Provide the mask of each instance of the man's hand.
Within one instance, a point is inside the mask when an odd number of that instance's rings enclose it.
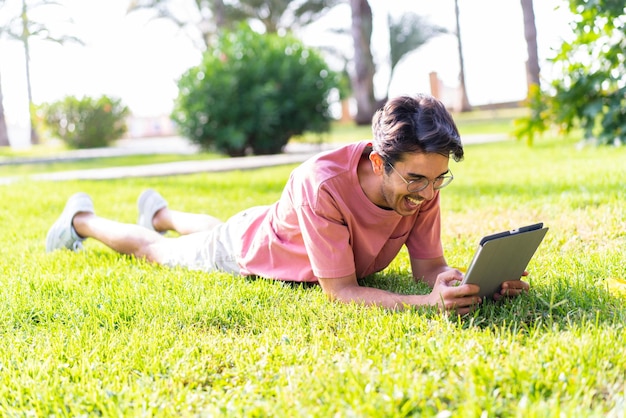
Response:
[[[479,286],[471,284],[459,285],[463,278],[463,274],[458,270],[452,269],[438,275],[432,291],[429,296],[429,302],[431,306],[436,306],[440,309],[446,311],[452,311],[462,315],[468,314],[476,309],[482,300],[477,294],[479,291]]]
[[[337,278],[318,278],[319,282],[324,292],[330,299],[346,303],[354,302],[372,306],[376,306],[399,310],[409,306],[437,306],[440,310],[457,312],[462,315],[466,314],[474,310],[478,304],[482,302],[481,298],[477,295],[479,287],[475,285],[468,285],[458,286],[458,282],[462,279],[462,273],[454,269],[450,269],[438,275],[432,292],[427,295],[412,295],[398,294],[381,289],[359,286],[355,275]]]
[[[493,295],[494,300],[498,301],[503,299],[507,297],[516,297],[524,293],[528,292],[529,288],[529,284],[521,280],[514,280],[502,283],[500,291]],[[524,270],[522,276],[528,276],[528,272]]]

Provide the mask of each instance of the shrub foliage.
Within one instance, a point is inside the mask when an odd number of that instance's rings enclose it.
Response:
[[[122,104],[121,100],[108,97],[104,95],[98,98],[84,97],[80,99],[72,96],[68,96],[61,100],[48,104],[44,104],[39,108],[39,113],[45,125],[51,130],[52,134],[60,138],[71,148],[85,148],[106,147],[114,140],[120,138],[127,130],[125,119],[130,113],[128,108]]]
[[[337,75],[329,70],[325,62],[315,50],[303,46],[301,42],[291,36],[281,36],[274,34],[260,34],[243,27],[238,30],[224,33],[219,39],[216,47],[205,54],[200,65],[189,70],[179,80],[179,94],[172,116],[182,134],[206,149],[212,149],[234,156],[243,155],[248,151],[258,154],[271,154],[280,152],[292,136],[301,134],[306,131],[321,132],[329,130],[331,119],[328,100],[331,90],[337,87]]]
[[[556,78],[545,90],[531,89],[528,102],[531,112],[530,117],[518,120],[517,138],[525,138],[531,143],[535,134],[541,134],[553,125],[560,127],[563,131],[568,132],[575,128],[582,128],[585,139],[589,142],[606,145],[626,145],[626,70],[624,50],[626,49],[626,11],[623,1],[608,1],[568,0],[569,8],[574,18],[570,24],[574,38],[563,42],[552,60],[556,67],[562,69],[562,76]]]

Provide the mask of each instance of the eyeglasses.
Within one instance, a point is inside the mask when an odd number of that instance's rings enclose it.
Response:
[[[439,176],[432,181],[425,177],[421,177],[414,180],[409,181],[404,178],[395,168],[391,163],[387,163],[398,176],[406,183],[408,193],[414,193],[419,192],[427,188],[431,181],[434,189],[437,190],[445,187],[451,183],[454,177],[451,171],[444,175]]]

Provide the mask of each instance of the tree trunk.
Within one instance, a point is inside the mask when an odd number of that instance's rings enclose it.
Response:
[[[373,83],[375,68],[370,46],[373,26],[372,11],[367,0],[350,0],[352,15],[352,34],[354,46],[354,73],[351,78],[352,89],[357,105],[357,112],[355,118],[355,122],[359,125],[363,125],[370,124],[375,111],[376,103],[374,92],[374,83]]]
[[[224,0],[213,0],[213,8],[215,24],[217,29],[222,28],[226,26],[226,18],[224,14]]]
[[[533,4],[533,0],[520,0],[523,13],[524,23],[524,31],[527,47],[528,59],[526,63],[527,83],[530,93],[531,85],[540,85],[540,71],[538,55],[537,38],[536,25]]]
[[[210,3],[211,5],[211,11],[213,15],[214,28],[210,30],[201,30],[203,37],[205,50],[211,50],[214,43],[216,35],[220,33],[220,30],[228,26],[228,22],[227,22],[224,9],[225,9],[224,2],[223,0],[215,0]],[[202,9],[200,5],[198,5],[198,9],[202,15]],[[202,27],[203,22],[199,23]],[[209,18],[203,17],[203,20]]]
[[[471,106],[468,99],[466,88],[464,66],[464,58],[462,48],[462,44],[460,30],[460,23],[459,14],[458,0],[455,0],[456,33],[457,39],[460,69],[459,74],[459,102],[456,110],[462,112],[466,112],[471,110]]]
[[[3,99],[2,87],[0,81],[0,147],[6,147],[10,146],[10,143],[8,135],[8,130],[7,126],[4,112]]]
[[[32,90],[30,72],[30,60],[29,39],[30,33],[28,27],[28,18],[26,1],[22,0],[22,39],[21,39],[24,46],[25,56],[25,64],[28,100],[29,110],[30,132],[31,145],[35,145],[39,144],[39,138],[33,123],[34,119],[32,114],[33,110]]]

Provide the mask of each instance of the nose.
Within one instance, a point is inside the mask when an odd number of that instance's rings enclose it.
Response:
[[[435,194],[434,186],[432,182],[430,182],[427,187],[419,192],[420,197],[421,197],[425,200],[429,201],[433,199]]]

